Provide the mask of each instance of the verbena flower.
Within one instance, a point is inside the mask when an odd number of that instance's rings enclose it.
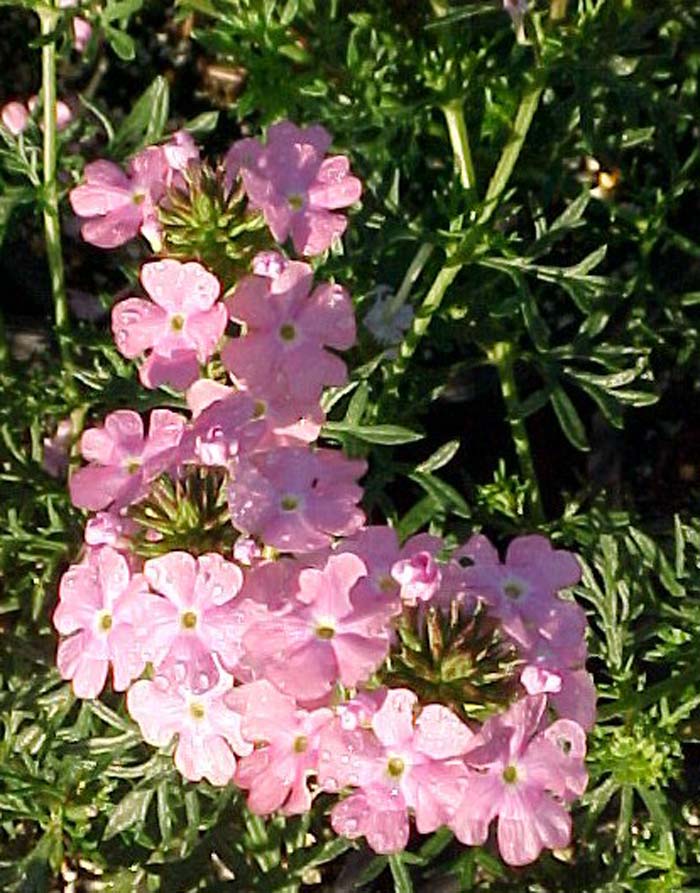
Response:
[[[312,292],[313,272],[309,265],[291,261],[277,277],[248,275],[240,282],[227,302],[231,318],[245,326],[244,336],[229,340],[222,352],[222,360],[235,379],[255,397],[288,403],[297,419],[317,406],[324,386],[339,386],[346,381],[347,374],[344,362],[326,349],[347,350],[354,344],[356,336],[354,316],[349,295],[341,286],[328,283],[319,285]]]
[[[148,352],[148,356],[139,369],[140,378],[145,387],[154,388],[167,383],[180,390],[184,390],[199,378],[199,366],[211,358],[223,334],[227,319],[225,305],[217,301],[221,288],[218,278],[197,262],[182,263],[173,259],[164,259],[144,264],[140,274],[141,281],[151,300],[132,297],[115,304],[112,313],[112,327],[117,347],[125,357],[134,358]]]
[[[356,481],[367,469],[363,460],[350,460],[337,451],[325,449],[311,450],[305,447],[290,446],[266,450],[238,460],[235,464],[228,490],[229,505],[233,526],[244,534],[256,536],[269,545],[285,551],[307,552],[328,547],[333,537],[351,534],[364,523],[364,515],[357,505],[363,491]]]
[[[304,703],[318,702],[330,695],[339,680],[345,687],[352,687],[365,680],[382,662],[389,649],[389,630],[381,604],[373,610],[368,605],[354,603],[352,592],[355,585],[367,571],[358,556],[344,554],[329,557],[321,569],[311,568],[300,571],[294,599],[289,599],[285,607],[276,612],[271,612],[250,626],[243,639],[246,663],[257,673],[273,682],[280,690]]]
[[[464,783],[461,802],[449,825],[461,841],[470,845],[482,845],[486,840],[490,823],[497,818],[497,841],[502,858],[510,865],[525,865],[535,860],[544,848],[555,849],[567,846],[571,836],[571,819],[562,802],[580,796],[586,788],[587,776],[583,761],[585,754],[585,733],[579,725],[567,720],[560,720],[543,729],[546,695],[520,699],[505,714],[488,719],[465,756],[465,763],[471,771]]]
[[[206,691],[218,681],[216,658],[220,657],[227,665],[235,665],[241,649],[241,639],[245,622],[245,613],[233,602],[242,587],[243,575],[238,566],[213,553],[202,555],[196,559],[187,552],[177,551],[146,561],[144,574],[154,592],[161,596],[151,601],[146,625],[149,657],[159,669],[172,668],[176,678],[182,679],[193,692]]]
[[[185,683],[167,675],[158,675],[152,680],[139,680],[128,690],[126,702],[128,712],[138,724],[145,740],[152,745],[164,747],[177,735],[174,757],[176,767],[186,779],[195,782],[205,779],[214,785],[222,786],[232,781],[237,763],[235,755],[245,756],[253,750],[252,745],[241,736],[241,716],[228,705],[227,697],[233,680],[221,671],[218,683],[207,690],[194,692]]]
[[[293,698],[286,696],[265,680],[260,680],[236,688],[227,695],[227,703],[242,716],[242,731],[247,740],[256,744],[255,750],[240,761],[235,778],[236,784],[249,791],[247,803],[249,809],[256,814],[265,815],[278,810],[285,815],[304,814],[310,809],[312,797],[307,784],[309,777],[316,772],[320,734],[333,715],[327,708],[309,711],[298,708]]]
[[[76,697],[96,698],[103,689],[111,665],[115,690],[124,691],[132,680],[141,674],[146,664],[143,651],[144,621],[155,598],[148,593],[148,586],[142,574],[132,575],[126,558],[111,547],[105,546],[90,554],[88,562],[71,566],[62,577],[59,589],[59,601],[53,616],[54,626],[65,637],[58,646],[57,665],[62,677],[71,680]]]
[[[410,810],[414,815],[419,833],[430,833],[450,820],[456,804],[455,796],[466,773],[460,757],[470,746],[474,733],[443,705],[429,704],[418,713],[418,697],[408,689],[394,689],[386,692],[382,706],[371,716],[371,727],[346,730],[337,722],[322,735],[319,782],[324,789],[335,792],[344,787],[351,786],[358,789],[332,809],[331,822],[336,832],[350,838],[366,837],[368,843],[377,853],[393,853],[404,848],[408,840]]]
[[[75,471],[68,482],[73,505],[95,511],[111,507],[115,510],[123,508],[145,497],[150,482],[175,463],[179,444],[185,429],[185,419],[178,414],[162,408],[151,412],[148,435],[144,434],[143,422],[139,414],[130,410],[119,410],[107,416],[104,426],[86,430],[81,439],[81,453],[90,464]]]
[[[233,145],[225,159],[230,183],[239,171],[252,208],[261,210],[275,239],[282,244],[290,235],[297,252],[309,256],[321,254],[346,230],[347,218],[336,211],[358,201],[362,191],[361,181],[350,174],[348,158],[341,156],[324,157],[331,143],[330,134],[318,124],[303,129],[286,121],[270,126],[264,146],[252,139],[245,139]]]
[[[100,160],[86,164],[84,172],[84,182],[71,190],[69,197],[72,208],[78,216],[88,218],[81,230],[83,238],[88,242],[102,248],[116,248],[141,233],[155,251],[160,249],[161,231],[157,210],[159,203],[165,198],[167,188],[183,183],[178,177],[184,163],[184,158],[193,159],[199,155],[191,139],[175,137],[170,147],[152,146],[145,148],[129,161],[126,173],[112,161]]]

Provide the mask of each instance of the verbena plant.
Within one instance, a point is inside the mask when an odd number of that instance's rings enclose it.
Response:
[[[37,3],[12,12],[14,34],[33,34],[31,50],[42,61],[38,106],[32,112],[26,95],[3,109],[0,216],[8,266],[28,233],[44,232],[45,347],[28,361],[17,357],[18,311],[24,298],[6,303],[2,379],[2,882],[8,890],[692,890],[697,888],[698,523],[694,386],[697,377],[697,12],[689,3],[182,2],[175,9],[141,8],[140,2],[60,8]],[[178,94],[178,66],[139,96],[118,91],[119,74],[139,64],[146,70],[165,14],[179,23],[178,41],[232,88],[196,106]],[[506,838],[509,805],[484,786],[492,775],[508,796],[528,776],[514,735],[562,773],[529,799],[515,847]],[[572,831],[562,805],[583,793],[583,731],[588,716],[582,607],[588,615],[588,666],[599,695],[596,723],[589,732],[586,793],[574,805]],[[200,737],[165,717],[185,690],[189,721],[223,710],[229,733]],[[67,287],[100,293],[89,314],[112,308],[112,324],[71,318]],[[364,641],[361,661],[337,650],[343,621]],[[176,608],[191,576],[210,598],[195,610]],[[292,785],[276,731],[287,730],[299,775]],[[309,475],[318,509],[313,519],[302,518],[302,475]],[[272,337],[307,340],[287,366]],[[401,741],[388,729],[390,714],[410,712]],[[340,756],[353,746],[363,754],[357,779]],[[333,151],[350,159],[319,173],[332,133]],[[185,632],[211,625],[209,639],[181,644]],[[266,329],[257,306],[284,306]],[[308,613],[319,598],[336,598],[321,619]],[[88,641],[95,622],[107,645],[98,655]],[[302,440],[279,430],[305,416]],[[531,842],[535,818],[557,811]],[[181,299],[204,302],[192,322]],[[506,551],[502,568],[484,533]],[[137,443],[141,413],[151,442]]]

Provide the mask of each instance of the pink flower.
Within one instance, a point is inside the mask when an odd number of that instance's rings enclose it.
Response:
[[[147,388],[155,388],[167,383],[182,391],[199,378],[199,366],[211,359],[226,326],[227,316],[224,305],[217,301],[220,291],[220,281],[198,262],[182,263],[174,259],[165,259],[143,264],[140,276],[144,288],[152,300],[131,297],[115,305],[112,312],[112,327],[117,347],[125,357],[134,358],[148,351],[148,357],[139,370],[140,379]]]
[[[71,680],[76,697],[95,699],[103,689],[109,666],[113,666],[114,690],[123,691],[145,668],[142,637],[143,623],[152,601],[145,579],[140,573],[132,576],[126,558],[110,547],[104,546],[91,554],[87,563],[71,566],[61,579],[58,605],[52,618],[58,632],[69,637],[62,640],[58,648],[57,665],[62,677]]]
[[[51,437],[44,438],[43,442],[44,450],[42,466],[49,475],[56,478],[65,478],[68,470],[70,448],[73,437],[73,429],[71,419],[65,418],[59,422],[55,434]]]
[[[392,576],[401,586],[400,594],[403,602],[413,607],[420,601],[429,601],[438,590],[442,579],[441,571],[430,552],[420,550],[410,558],[399,560],[392,567]]]
[[[317,703],[329,695],[339,679],[347,688],[367,679],[385,658],[389,647],[389,631],[382,608],[373,611],[356,605],[352,597],[352,589],[366,571],[364,563],[352,554],[330,556],[322,569],[309,568],[301,571],[295,600],[278,612],[269,614],[249,627],[244,636],[245,662],[257,673],[270,680],[282,691],[306,703]]]
[[[84,171],[84,182],[72,190],[69,197],[73,209],[78,216],[88,218],[82,227],[83,238],[88,242],[102,248],[113,248],[123,244],[141,233],[155,251],[160,250],[161,230],[157,212],[157,207],[165,195],[167,188],[180,182],[183,159],[191,149],[176,140],[167,147],[150,145],[132,158],[128,165],[126,174],[115,163],[100,160],[87,164]]]
[[[350,552],[359,556],[367,566],[367,575],[357,586],[369,603],[382,600],[389,614],[400,613],[402,600],[411,603],[414,597],[431,590],[434,581],[439,579],[440,572],[432,558],[442,547],[443,543],[438,537],[422,534],[409,538],[401,548],[396,531],[390,527],[377,525],[361,529],[351,537],[343,540],[338,547],[340,552]],[[396,568],[403,582],[394,575]],[[415,580],[416,570],[422,563],[423,569],[419,569]],[[427,583],[425,577],[435,579]]]
[[[80,17],[76,16],[72,18],[71,23],[73,34],[73,43],[77,52],[82,53],[85,49],[89,42],[92,34],[92,27],[88,21]],[[60,8],[71,8],[79,6],[79,0],[58,0],[57,6]]]
[[[59,131],[64,129],[73,119],[73,113],[69,105],[60,99],[56,101],[56,126]],[[39,101],[38,96],[34,95],[29,98],[27,103],[30,113],[34,113],[37,108]]]
[[[207,779],[212,785],[223,786],[232,781],[237,763],[234,753],[243,756],[252,752],[252,745],[244,740],[241,734],[241,716],[228,706],[226,699],[234,680],[222,673],[216,686],[206,691],[194,692],[168,676],[159,675],[153,680],[140,680],[129,689],[126,701],[128,711],[138,724],[145,740],[150,744],[161,747],[167,745],[176,734],[178,739],[175,751],[175,765],[184,777],[195,782]]]
[[[316,125],[303,129],[286,120],[268,128],[266,145],[262,148],[256,140],[246,139],[232,145],[226,158],[229,181],[240,172],[251,207],[261,210],[275,239],[281,243],[291,235],[296,251],[311,256],[322,253],[345,231],[347,220],[344,215],[332,212],[358,202],[362,191],[362,183],[349,173],[349,161],[343,156],[324,157],[332,139],[323,127]]]
[[[4,105],[0,114],[3,124],[13,136],[19,136],[26,128],[29,121],[29,113],[26,107],[23,103],[16,101],[11,101]]]
[[[207,379],[200,379],[191,386],[187,393],[187,402],[193,413],[193,421],[182,448],[182,455],[201,465],[226,467],[232,459],[247,453],[259,444],[268,429],[265,421],[257,417],[255,402],[246,394]]]
[[[243,717],[241,727],[245,737],[257,745],[253,752],[240,761],[235,778],[236,785],[249,790],[248,807],[255,814],[266,815],[278,810],[285,815],[305,814],[311,806],[311,796],[306,781],[316,770],[320,732],[333,716],[330,710],[320,709],[311,712],[297,708],[293,699],[284,695],[266,680],[260,680],[234,689],[228,694],[228,704]]]
[[[464,784],[461,803],[449,825],[461,841],[469,845],[480,845],[485,842],[490,822],[498,816],[497,839],[501,855],[507,864],[519,866],[535,861],[543,848],[562,848],[569,844],[571,833],[571,820],[561,801],[573,799],[583,793],[588,782],[583,760],[585,753],[585,734],[579,724],[566,720],[559,720],[542,731],[542,724],[547,697],[540,695],[516,702],[506,714],[488,719],[464,759],[471,771]]]
[[[291,261],[276,278],[252,275],[241,280],[227,304],[232,318],[246,327],[244,336],[230,340],[222,351],[222,360],[235,379],[254,396],[265,398],[272,393],[293,403],[297,419],[318,403],[324,386],[338,386],[346,381],[346,366],[339,358],[324,348],[347,350],[354,344],[356,336],[354,314],[348,293],[339,285],[325,283],[311,292],[313,272],[308,264]]]
[[[541,612],[559,608],[564,603],[556,597],[558,590],[577,584],[581,577],[581,568],[574,554],[563,550],[554,550],[547,538],[537,535],[522,536],[513,540],[508,547],[505,563],[501,564],[497,551],[484,535],[474,535],[460,552],[474,561],[473,566],[463,569],[463,584],[486,603],[490,612],[501,620],[506,631],[520,642],[527,637],[526,629],[531,621],[541,616]]]
[[[91,464],[74,472],[68,482],[73,505],[95,511],[111,507],[115,511],[141,499],[146,493],[150,482],[175,463],[177,456],[177,449],[185,428],[184,417],[168,410],[157,409],[152,411],[150,418],[149,433],[145,438],[142,418],[132,410],[119,410],[107,416],[104,427],[88,429],[83,435],[81,441],[82,456]]]
[[[365,516],[356,504],[362,496],[362,489],[354,481],[367,470],[363,460],[348,460],[338,451],[322,449],[312,451],[303,447],[284,447],[254,454],[236,461],[228,491],[230,513],[234,527],[246,535],[254,535],[267,544],[286,551],[306,552],[327,547],[334,536],[349,535],[362,525]]]
[[[365,836],[370,846],[378,853],[392,853],[404,848],[408,839],[408,809],[414,811],[418,833],[430,833],[449,821],[454,811],[455,797],[467,772],[459,757],[471,746],[473,732],[443,705],[429,704],[414,718],[418,700],[414,693],[403,688],[387,691],[382,705],[371,718],[371,729],[343,730],[338,722],[328,727],[322,737],[319,767],[319,784],[329,792],[350,785],[360,789],[335,806],[330,816],[335,832],[351,838]]]
[[[280,253],[275,251],[264,251],[258,253],[253,260],[253,273],[258,276],[264,276],[273,279],[277,279],[286,268],[289,262],[286,257]]]
[[[100,511],[88,520],[85,527],[84,538],[87,545],[92,546],[108,545],[119,551],[129,551],[131,547],[131,539],[138,530],[138,525],[128,517],[112,512]]]
[[[215,657],[219,657],[228,666],[235,666],[241,647],[240,642],[247,619],[245,609],[233,603],[243,583],[243,575],[239,567],[214,553],[202,555],[197,559],[185,552],[177,551],[146,561],[144,573],[153,590],[162,596],[151,605],[147,625],[149,656],[160,671],[169,668],[177,681],[186,681],[189,689],[196,692],[210,688],[219,679]]]
[[[531,610],[527,625],[523,624],[518,630],[526,634],[515,640],[521,658],[525,665],[521,673],[521,683],[530,695],[545,693],[549,695],[550,705],[555,708],[559,717],[573,720],[587,730],[594,726],[596,711],[596,693],[592,678],[585,670],[587,651],[585,639],[586,619],[583,610],[574,602],[556,601],[553,606]]]

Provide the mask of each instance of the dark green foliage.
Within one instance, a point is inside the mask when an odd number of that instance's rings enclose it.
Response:
[[[353,215],[344,245],[327,258],[321,272],[349,286],[360,322],[373,304],[375,286],[386,284],[413,307],[415,323],[395,356],[360,323],[348,386],[326,395],[326,438],[369,460],[365,506],[371,520],[393,522],[403,538],[427,528],[454,543],[480,528],[500,542],[538,528],[581,555],[586,572],[574,595],[589,613],[591,662],[600,694],[600,721],[590,739],[590,789],[575,810],[574,845],[521,871],[505,869],[492,848],[465,849],[445,831],[415,842],[398,858],[376,857],[330,835],[322,802],[311,818],[262,822],[246,812],[235,792],[182,782],[169,756],[144,746],[119,697],[78,704],[53,669],[56,640],[50,623],[60,573],[79,556],[83,518],[70,504],[64,483],[42,470],[43,439],[70,415],[77,431],[118,407],[180,406],[180,397],[141,390],[132,367],[114,350],[106,324],[73,323],[73,370],[62,369],[47,330],[41,352],[28,361],[12,356],[30,302],[38,328],[48,330],[49,303],[40,254],[16,254],[37,231],[42,194],[38,127],[27,132],[22,153],[4,136],[0,145],[0,236],[4,239],[3,270],[27,289],[3,304],[7,327],[0,356],[0,571],[0,890],[57,891],[75,875],[78,890],[294,892],[307,883],[319,889],[505,891],[539,893],[668,893],[700,891],[700,344],[700,147],[697,130],[700,83],[700,7],[686,0],[570,0],[566,19],[552,24],[540,0],[527,24],[528,46],[519,45],[500,3],[465,0],[183,0],[177,4],[108,3],[97,13],[112,53],[141,65],[151,22],[195,17],[185,57],[245,70],[244,86],[219,116],[197,117],[187,126],[214,152],[280,118],[325,124],[366,185],[361,207]],[[164,49],[160,74],[125,113],[112,108],[110,89],[84,95],[82,116],[61,138],[62,189],[78,178],[83,162],[107,155],[119,161],[210,107],[174,103],[180,69]],[[66,240],[70,284],[111,295],[135,278],[127,255],[108,260]],[[463,110],[475,181],[454,167],[447,120]],[[220,253],[222,240],[200,227],[170,240],[185,254]],[[201,519],[182,517],[172,535],[186,542]],[[521,148],[511,130],[529,112],[533,118]],[[225,234],[240,220],[220,202],[217,209]],[[211,494],[210,535],[220,536],[217,494]],[[193,209],[173,206],[172,232]],[[232,271],[248,255],[228,252]],[[66,44],[68,18],[57,26]]]

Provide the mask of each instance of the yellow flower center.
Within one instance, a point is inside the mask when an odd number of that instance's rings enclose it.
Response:
[[[513,784],[517,781],[518,777],[518,773],[516,767],[513,765],[508,765],[503,771],[502,776],[503,780],[508,784]]]
[[[197,623],[197,616],[195,612],[191,611],[185,611],[181,616],[181,626],[185,629],[192,629],[196,627]]]
[[[388,762],[387,769],[389,775],[394,778],[398,778],[404,773],[405,765],[402,759],[398,757],[391,757]]]

